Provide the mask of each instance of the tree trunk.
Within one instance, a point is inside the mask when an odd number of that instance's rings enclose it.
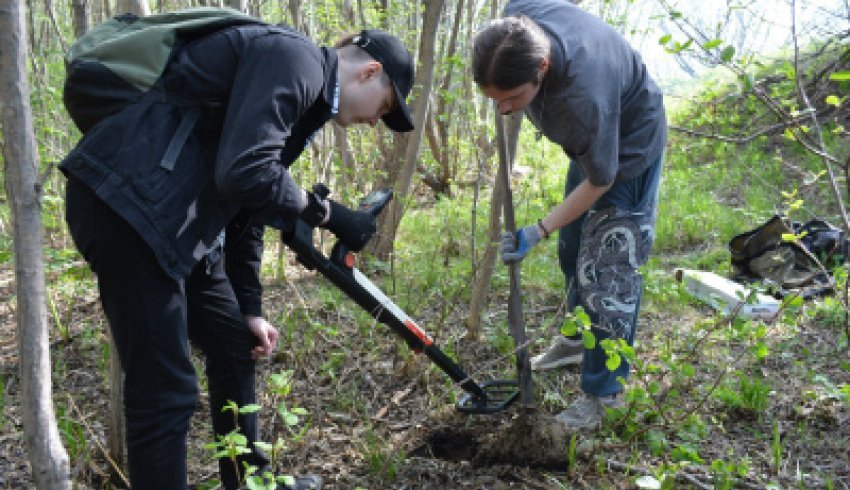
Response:
[[[243,12],[247,12],[248,8],[248,0],[225,0],[224,5],[227,7]]]
[[[439,178],[444,187],[450,191],[450,184],[455,176],[451,164],[454,152],[450,151],[449,138],[450,124],[453,120],[452,116],[459,97],[449,104],[448,97],[442,96],[439,100],[435,120],[439,137],[439,146],[441,150],[437,159],[441,167]],[[446,59],[451,59],[455,56],[458,34],[460,30],[463,13],[464,0],[458,0],[453,21],[453,25],[446,49]],[[451,88],[452,76],[454,72],[453,64],[449,63],[445,77],[442,82],[440,93],[448,94]]]
[[[108,448],[109,456],[115,464],[119,471],[112,467],[110,473],[112,483],[120,488],[126,488],[126,478],[128,466],[126,446],[126,425],[123,408],[124,404],[123,390],[124,384],[124,374],[120,364],[117,347],[111,334],[109,334],[110,372],[110,411],[108,423]]]
[[[357,13],[361,27],[366,27],[366,21],[365,14],[363,6],[363,0],[356,0],[357,8]]]
[[[360,184],[359,179],[356,179],[357,173],[355,169],[358,167],[348,141],[348,136],[345,129],[336,124],[332,125],[334,143],[336,147],[336,151],[340,159],[340,163],[337,174],[339,175],[339,183]],[[344,193],[343,197],[347,196],[348,188],[339,189]]]
[[[40,490],[62,490],[71,488],[69,457],[63,445],[57,428],[52,400],[52,388],[44,264],[42,248],[43,229],[41,220],[40,185],[37,181],[37,146],[34,135],[27,70],[27,43],[23,2],[16,0],[0,0],[0,98],[3,102],[0,117],[3,129],[3,155],[5,163],[7,197],[12,210],[17,304],[16,314],[21,384],[20,394],[25,442],[36,487]]]
[[[303,32],[306,32],[303,25],[301,18],[301,0],[288,0],[288,7],[289,13],[291,17],[291,23],[292,27]]]
[[[343,18],[346,24],[350,25],[354,25],[357,23],[355,15],[355,9],[350,0],[343,0],[341,7]]]
[[[420,171],[424,174],[422,179],[427,186],[431,188],[435,196],[447,195],[451,196],[450,182],[444,172],[449,164],[442,159],[447,158],[448,152],[445,146],[441,147],[435,115],[429,109],[429,114],[426,120],[424,131],[432,156],[440,165],[440,173],[433,173],[423,165],[419,165]]]
[[[108,17],[109,14],[108,9],[108,3],[103,0],[91,0],[91,24],[98,24]]]
[[[390,11],[389,0],[379,0],[378,10],[382,15],[379,16],[379,20],[380,24],[378,27],[384,30],[389,30],[389,13]],[[364,28],[366,27],[364,23]]]
[[[147,0],[118,0],[116,4],[116,10],[119,14],[132,13],[138,16],[145,16],[150,15],[150,8]]]
[[[469,310],[466,322],[467,329],[466,338],[470,340],[476,340],[480,339],[481,314],[487,304],[487,298],[490,291],[490,281],[493,274],[496,261],[497,249],[501,233],[501,214],[504,197],[504,183],[502,175],[503,167],[499,166],[494,180],[490,203],[489,225],[484,255],[475,268],[475,272]]]
[[[480,335],[481,314],[487,304],[487,299],[490,289],[490,283],[495,265],[498,245],[501,233],[501,216],[505,198],[505,182],[509,180],[510,174],[506,179],[504,165],[499,165],[494,181],[490,205],[490,213],[489,226],[487,235],[488,239],[483,258],[477,266],[471,296],[470,307],[466,322],[467,328],[467,339],[478,339]],[[507,149],[509,157],[509,161],[513,161],[522,120],[522,114],[510,118],[510,124],[507,130]],[[499,159],[503,158],[502,148],[500,146]],[[483,153],[489,153],[481,144]],[[499,145],[505,144],[499,140]],[[489,159],[489,154],[484,158]]]
[[[389,211],[382,214],[380,218],[378,239],[373,250],[380,257],[388,258],[404,209],[404,205],[410,190],[410,186],[418,156],[434,78],[435,48],[440,13],[444,0],[426,0],[419,51],[418,70],[413,89],[418,88],[418,95],[413,104],[413,116],[415,129],[404,137],[397,138],[398,144],[403,144],[404,157],[402,166],[393,185],[397,197],[389,205]],[[398,160],[393,158],[390,162]]]
[[[78,38],[85,34],[90,29],[90,5],[88,0],[72,0],[73,24],[75,37]]]

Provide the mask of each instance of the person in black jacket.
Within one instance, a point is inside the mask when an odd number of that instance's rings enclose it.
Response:
[[[413,84],[414,64],[409,52],[398,39],[380,30],[365,30],[345,38],[334,47],[318,47],[301,34],[282,27],[255,25],[228,28],[188,43],[180,49],[155,88],[160,96],[145,97],[90,129],[60,166],[67,177],[67,220],[74,242],[97,276],[101,299],[125,374],[125,408],[130,481],[134,490],[187,490],[187,431],[200,394],[187,343],[191,339],[205,355],[214,432],[219,436],[233,430],[232,414],[220,412],[229,399],[242,406],[255,402],[254,361],[275,351],[278,331],[263,318],[259,272],[264,225],[280,228],[296,219],[328,229],[353,250],[360,250],[376,230],[373,217],[298,187],[287,169],[303,151],[313,133],[331,119],[342,126],[377,123],[380,118],[394,132],[414,129],[405,100]],[[269,461],[256,449],[237,465],[221,460],[221,475],[225,489],[239,488],[243,461],[262,469]],[[238,424],[252,449],[258,433],[256,414],[240,414]],[[320,488],[321,479],[313,476],[298,478],[294,488]],[[175,99],[204,101],[203,107],[169,103]]]

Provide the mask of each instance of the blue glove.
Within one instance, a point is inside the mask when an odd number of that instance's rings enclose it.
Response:
[[[502,236],[501,245],[501,256],[504,263],[520,262],[528,253],[541,239],[541,233],[537,224],[531,224],[517,231],[515,235],[509,232],[504,232]]]

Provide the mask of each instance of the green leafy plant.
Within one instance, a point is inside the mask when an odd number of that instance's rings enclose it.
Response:
[[[680,444],[671,450],[671,456],[675,461],[685,462],[685,461],[699,464],[703,464],[703,459],[699,454],[698,448],[690,444]]]
[[[301,440],[306,432],[307,427],[302,425],[303,417],[309,414],[305,409],[297,406],[289,407],[284,399],[292,391],[292,370],[269,375],[268,384],[276,408],[274,420],[284,427],[287,437],[279,436],[273,445],[262,441],[254,441],[254,447],[269,454],[270,468],[274,468],[277,462],[289,446],[289,441]],[[274,490],[279,485],[292,485],[296,482],[292,475],[274,475],[269,469],[258,475],[259,468],[244,462],[242,468],[239,467],[239,456],[251,453],[247,438],[237,428],[227,434],[218,436],[216,441],[204,445],[211,453],[214,459],[226,458],[232,462],[239,478],[248,490]],[[222,412],[232,412],[234,419],[235,426],[240,415],[254,413],[261,409],[261,405],[251,404],[240,407],[232,400],[222,407]],[[212,481],[205,484],[213,484]]]
[[[596,345],[596,338],[591,329],[591,319],[582,306],[577,306],[573,311],[566,316],[561,328],[561,333],[566,336],[571,337],[581,334],[585,349],[593,349]]]
[[[575,471],[577,459],[576,456],[577,436],[574,432],[570,438],[567,450],[567,462],[568,474],[572,476]]]
[[[715,490],[729,490],[733,489],[738,478],[745,478],[749,472],[749,462],[746,458],[737,462],[733,461],[727,461],[720,459],[716,459],[712,461],[710,466]]]
[[[366,432],[366,439],[364,451],[364,455],[368,468],[370,474],[384,483],[387,484],[394,482],[398,475],[399,466],[406,460],[406,456],[405,452],[385,447],[383,439],[379,438],[371,429]]]
[[[57,415],[57,425],[64,444],[68,452],[69,457],[75,461],[81,461],[88,458],[89,450],[89,446],[86,440],[85,430],[83,425],[75,420],[71,415],[71,411],[67,405],[63,403],[56,403]]]
[[[306,432],[307,427],[301,425],[303,417],[308,415],[307,410],[301,407],[295,406],[287,406],[286,397],[291,393],[293,370],[286,370],[279,373],[271,374],[268,379],[268,389],[272,396],[272,400],[276,410],[275,416],[276,416],[275,422],[280,421],[290,437],[297,441],[301,439]]]
[[[784,443],[782,439],[779,422],[774,421],[772,428],[772,435],[770,449],[771,447],[771,465],[778,479],[781,471],[781,465],[784,448]]]
[[[231,461],[240,481],[243,481],[247,473],[243,473],[238,460],[239,456],[252,453],[248,445],[248,441],[247,437],[240,433],[238,426],[238,415],[257,412],[260,408],[258,405],[253,404],[240,407],[233,401],[228,401],[226,405],[220,410],[223,412],[231,412],[233,415],[235,429],[226,434],[217,436],[217,441],[205,445],[205,448],[211,450],[213,458],[218,459],[224,458]]]
[[[756,376],[748,376],[740,372],[737,377],[737,381],[732,381],[714,391],[714,396],[718,399],[722,401],[730,408],[747,412],[757,416],[765,413],[769,405],[769,395],[772,389],[771,385],[767,381]]]
[[[850,384],[844,384],[840,386],[839,391],[841,395],[841,398],[847,408],[850,409]]]

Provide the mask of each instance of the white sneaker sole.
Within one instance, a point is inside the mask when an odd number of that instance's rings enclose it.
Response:
[[[532,371],[549,370],[568,365],[581,364],[583,358],[583,354],[576,354],[574,355],[560,358],[550,362],[542,363],[535,357],[531,358],[530,362]]]

